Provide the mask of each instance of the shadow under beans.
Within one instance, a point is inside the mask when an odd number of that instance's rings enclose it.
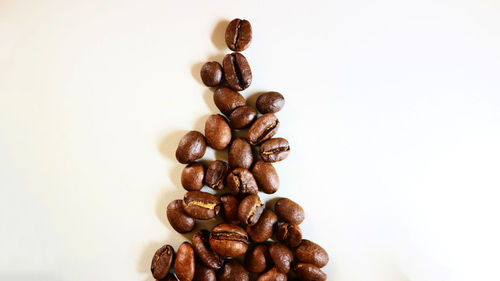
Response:
[[[266,208],[274,211],[274,206],[279,199],[284,198],[283,197],[279,197],[279,196],[268,200],[265,202],[265,206]]]
[[[177,162],[175,155],[176,150],[179,142],[182,137],[189,131],[186,130],[177,130],[173,132],[168,134],[161,138],[157,145],[158,150],[163,156],[172,161]]]
[[[255,108],[256,108],[256,102],[259,96],[266,92],[264,91],[260,91],[249,95],[247,98],[247,104]]]
[[[209,109],[213,114],[220,113],[219,109],[216,107],[213,96],[214,94],[213,90],[209,89],[206,89],[203,93],[203,99]]]
[[[212,42],[217,49],[222,50],[226,50],[227,46],[225,42],[225,31],[229,23],[229,21],[225,19],[222,19],[218,21],[218,22],[215,26],[212,33],[211,38]]]

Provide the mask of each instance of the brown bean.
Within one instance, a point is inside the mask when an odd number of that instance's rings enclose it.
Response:
[[[260,273],[264,271],[271,263],[271,259],[268,252],[268,247],[264,244],[259,244],[249,251],[247,253],[245,257],[245,263],[247,270],[253,273]]]
[[[240,223],[238,217],[238,210],[239,202],[238,200],[235,196],[228,194],[220,196],[220,200],[222,204],[222,215],[225,222],[232,224],[238,224]]]
[[[193,162],[196,160],[201,158],[205,154],[206,148],[206,143],[205,138],[200,132],[196,131],[190,131],[182,137],[178,145],[176,152],[176,156],[177,160],[181,163],[186,164]]]
[[[241,129],[246,127],[252,124],[255,119],[257,115],[257,110],[254,108],[250,106],[244,105],[233,110],[229,117],[230,122],[229,123],[230,127],[234,129]]]
[[[256,224],[260,217],[264,209],[264,205],[261,201],[258,195],[252,194],[244,198],[240,203],[238,209],[238,217],[240,221],[243,225],[252,225]]]
[[[252,38],[252,28],[250,22],[246,20],[242,20],[238,18],[231,21],[226,29],[225,34],[225,41],[229,49],[240,52],[248,48],[251,42]]]
[[[290,271],[290,267],[293,261],[293,254],[291,250],[287,247],[284,245],[280,243],[273,243],[269,248],[269,254],[276,267],[277,267],[279,271],[286,274]]]
[[[257,281],[287,281],[287,276],[279,271],[277,268],[278,267],[274,267],[272,268],[263,274],[259,276],[256,280]]]
[[[275,115],[271,113],[267,113],[258,118],[252,125],[248,131],[247,138],[251,145],[256,145],[270,138],[276,134],[278,130],[280,123],[278,119]]]
[[[209,240],[211,248],[217,253],[223,257],[234,257],[239,256],[243,254],[247,251],[248,247],[248,236],[244,229],[235,225],[227,224],[220,224],[215,227],[211,231]]]
[[[208,117],[205,123],[205,137],[208,145],[214,149],[218,150],[222,150],[226,148],[229,144],[231,140],[232,136],[231,129],[225,118],[221,115],[217,114],[213,114]]]
[[[215,104],[220,111],[227,116],[229,116],[233,110],[241,106],[246,105],[246,101],[244,97],[239,93],[232,90],[226,87],[221,87],[216,89],[213,96]]]
[[[215,160],[210,163],[207,169],[204,180],[206,185],[215,190],[221,190],[224,188],[225,184],[226,177],[229,170],[229,166],[226,162],[219,160]]]
[[[185,233],[189,232],[193,230],[196,224],[196,220],[184,212],[183,205],[183,200],[172,200],[167,207],[167,216],[168,220],[171,225],[177,232],[181,233]]]
[[[319,245],[311,241],[304,239],[300,245],[293,251],[296,257],[300,262],[312,264],[320,268],[324,267],[328,263],[329,259],[328,253]]]
[[[279,189],[280,181],[277,173],[275,169],[272,164],[259,160],[255,164],[252,170],[252,173],[254,176],[260,189],[265,193],[270,194],[275,193]]]
[[[179,246],[174,264],[174,268],[177,278],[181,281],[190,281],[193,279],[195,270],[195,256],[193,248],[189,242],[184,242]]]
[[[223,259],[216,253],[210,248],[209,239],[210,232],[207,230],[198,230],[192,237],[192,244],[197,256],[202,263],[209,268],[217,270],[221,267],[223,263]]]
[[[259,153],[262,160],[266,162],[276,162],[281,161],[288,157],[290,150],[290,146],[287,140],[283,138],[272,138],[262,143],[259,149]]]
[[[155,279],[161,279],[167,276],[168,273],[175,258],[175,252],[172,246],[168,245],[165,245],[156,251],[152,260],[151,266],[151,270],[152,274]]]
[[[184,188],[188,191],[197,191],[201,190],[204,184],[203,183],[205,171],[204,165],[198,162],[193,163],[189,164],[183,169],[181,176],[181,183]]]
[[[278,227],[276,231],[276,236],[277,240],[283,243],[288,246],[293,247],[297,247],[302,241],[302,232],[299,226],[295,224],[284,223]]]
[[[186,213],[190,216],[197,219],[204,220],[211,219],[215,217],[219,213],[220,207],[220,202],[219,198],[209,193],[198,191],[190,191],[185,194],[183,202],[183,208]]]
[[[246,227],[246,231],[252,240],[259,243],[267,241],[268,239],[272,237],[274,228],[277,222],[278,222],[278,218],[276,214],[271,210],[265,209],[261,215],[258,221],[255,225]]]
[[[229,149],[228,156],[228,161],[229,165],[232,169],[239,168],[243,168],[250,169],[253,162],[253,155],[251,147],[249,143],[245,139],[241,138],[237,138],[232,141]]]
[[[297,203],[287,198],[280,198],[275,204],[275,211],[279,218],[286,222],[293,223],[298,225],[304,221],[305,217],[305,213],[302,207]]]
[[[327,275],[319,268],[311,264],[303,263],[299,263],[294,266],[294,271],[299,279],[303,281],[326,281],[327,279]]]
[[[236,168],[227,175],[226,184],[233,195],[239,195],[258,194],[258,187],[256,182],[251,172],[244,168]]]

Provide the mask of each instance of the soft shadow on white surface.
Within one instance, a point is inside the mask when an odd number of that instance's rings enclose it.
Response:
[[[225,19],[221,19],[215,26],[213,30],[214,30],[211,37],[212,42],[216,47],[217,49],[222,50],[227,50],[227,47],[225,43],[225,30],[228,24],[229,24],[229,20]]]

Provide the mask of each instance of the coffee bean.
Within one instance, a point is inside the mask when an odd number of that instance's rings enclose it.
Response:
[[[256,280],[257,281],[287,281],[287,276],[279,271],[277,268],[278,267],[274,267],[272,268],[263,274],[259,276]]]
[[[279,189],[280,181],[277,173],[275,169],[271,163],[267,163],[263,161],[259,160],[255,164],[252,170],[253,175],[256,180],[259,187],[264,193],[269,194],[275,193]]]
[[[225,36],[225,41],[229,49],[240,52],[248,48],[251,42],[252,38],[252,29],[251,25],[248,20],[243,20],[236,18],[231,21],[226,29]]]
[[[302,242],[294,251],[296,257],[298,261],[315,265],[316,267],[321,268],[325,266],[328,263],[329,259],[328,253],[320,246],[312,241],[306,240],[302,240]]]
[[[252,81],[252,74],[251,69],[246,58],[242,54],[238,53],[232,53],[225,56],[223,60],[223,64],[224,76],[228,86],[232,89],[236,91],[240,91],[245,89],[249,87]]]
[[[183,200],[172,200],[167,207],[167,217],[171,225],[177,232],[181,233],[185,233],[189,232],[193,230],[196,224],[196,220],[185,213],[183,207]]]
[[[290,267],[293,261],[293,254],[291,250],[287,247],[284,245],[280,243],[273,243],[268,247],[270,257],[279,271],[286,274],[290,271]]]
[[[152,274],[155,279],[161,279],[167,276],[168,273],[175,258],[175,252],[172,246],[168,245],[164,245],[156,251],[152,260],[151,266],[151,270]]]
[[[244,97],[239,93],[232,90],[226,87],[221,87],[216,89],[214,93],[214,102],[217,107],[221,112],[227,116],[230,116],[231,112],[237,108],[246,105],[246,101]]]
[[[222,67],[218,62],[214,61],[212,62],[208,62],[203,65],[200,72],[201,78],[204,84],[209,87],[214,87],[220,85],[222,81],[223,77],[223,71]]]
[[[216,281],[216,274],[215,270],[204,266],[203,264],[197,263],[195,267],[195,272],[193,281]]]
[[[231,129],[225,118],[222,115],[214,114],[208,117],[205,124],[205,134],[206,140],[208,145],[214,149],[219,150],[225,149],[229,145],[232,136]]]
[[[209,240],[211,248],[217,253],[223,257],[234,257],[239,256],[243,254],[247,251],[248,247],[248,236],[244,229],[235,225],[229,224],[220,224],[215,227],[211,231]]]
[[[275,204],[275,211],[279,218],[288,223],[293,223],[298,225],[304,221],[305,217],[305,213],[303,209],[300,205],[293,201],[287,198],[280,198]]]
[[[247,138],[250,144],[256,145],[270,138],[276,134],[278,130],[280,124],[278,119],[273,113],[269,113],[263,115],[256,120],[252,125],[248,131]]]
[[[236,168],[227,175],[226,184],[233,195],[257,194],[258,192],[258,187],[256,182],[251,172],[244,168]]]
[[[233,259],[231,259],[226,262],[221,270],[218,271],[217,276],[218,276],[217,280],[222,281],[248,281],[250,280],[248,272],[245,269],[237,260]]]
[[[302,241],[302,232],[299,226],[295,224],[284,223],[278,227],[276,231],[276,238],[281,242],[290,247],[297,247]]]
[[[240,221],[243,225],[253,225],[257,223],[264,209],[264,205],[258,196],[254,194],[255,195],[250,195],[244,198],[240,203],[238,209],[238,217]]]
[[[243,168],[250,169],[253,162],[253,155],[251,147],[249,143],[245,139],[241,138],[237,138],[232,141],[228,154],[228,159],[229,165],[232,169],[239,168]]]
[[[239,107],[232,111],[232,112],[229,117],[230,123],[229,123],[231,128],[236,129],[240,129],[244,128],[248,126],[253,122],[257,115],[257,113],[256,109],[250,106],[245,105]]]
[[[260,156],[263,161],[268,162],[276,162],[281,161],[288,157],[290,152],[290,148],[289,144],[287,140],[283,138],[272,138],[262,143],[259,149]]]
[[[183,170],[181,176],[181,183],[184,188],[188,191],[198,191],[202,189],[205,170],[204,166],[201,163],[195,162],[187,165]]]
[[[216,253],[210,248],[209,242],[209,238],[210,232],[207,230],[198,230],[192,237],[192,244],[196,254],[199,259],[203,264],[209,268],[217,270],[221,267],[223,263],[223,259]]]
[[[214,160],[216,161],[211,162],[208,167],[205,176],[205,184],[211,188],[215,190],[220,190],[224,188],[224,182],[226,178],[229,169],[229,165],[225,162],[220,160]]]
[[[258,221],[255,225],[246,227],[246,231],[252,240],[259,243],[267,241],[268,239],[272,237],[275,225],[278,221],[277,215],[271,210],[265,209],[261,215]]]
[[[212,219],[219,213],[220,207],[220,200],[215,196],[209,193],[198,191],[190,191],[185,194],[183,202],[183,208],[186,214],[194,218],[202,220]]]
[[[259,111],[263,114],[270,113],[275,113],[279,111],[283,108],[285,102],[284,98],[280,93],[276,92],[267,92],[262,94],[258,97],[258,98],[256,102],[256,106]]]
[[[174,266],[175,273],[179,281],[190,281],[193,279],[195,270],[195,255],[192,246],[189,242],[184,242],[178,248]]]
[[[294,266],[294,271],[298,278],[303,281],[326,281],[327,279],[327,275],[319,268],[311,264],[303,263],[299,263]]]
[[[240,223],[238,217],[238,210],[239,202],[238,200],[235,196],[228,194],[220,196],[220,200],[222,204],[222,215],[226,223],[227,222],[233,224],[238,224]]]
[[[254,248],[247,252],[245,259],[245,265],[248,271],[255,273],[261,273],[271,264],[271,260],[269,255],[267,246],[264,244],[257,244]]]
[[[181,163],[186,164],[193,162],[196,160],[201,158],[205,154],[206,148],[206,143],[205,138],[200,132],[196,131],[190,131],[182,137],[178,145],[176,152],[176,156],[177,160]]]

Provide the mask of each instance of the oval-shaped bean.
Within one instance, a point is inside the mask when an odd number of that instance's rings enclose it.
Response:
[[[156,251],[152,260],[151,266],[151,270],[152,274],[155,279],[161,279],[167,276],[168,273],[175,258],[175,252],[172,246],[168,245],[164,245]]]
[[[271,260],[268,251],[268,247],[264,244],[259,244],[249,251],[247,253],[245,257],[245,263],[247,270],[253,273],[261,273],[271,264]]]
[[[213,96],[215,104],[220,111],[227,116],[230,116],[231,112],[237,108],[246,105],[246,101],[244,97],[239,93],[232,90],[226,87],[221,87],[216,89]]]
[[[183,200],[172,200],[167,207],[167,217],[170,224],[177,232],[182,233],[186,233],[191,231],[195,228],[196,224],[196,220],[184,212],[183,204]]]
[[[237,138],[232,141],[229,149],[228,156],[228,161],[229,165],[232,169],[239,168],[243,168],[250,169],[253,162],[253,155],[251,147],[249,143],[245,139],[241,138]]]
[[[193,163],[189,164],[183,169],[181,176],[181,183],[184,188],[188,191],[197,191],[201,190],[204,184],[203,183],[205,171],[204,165],[198,162]]]
[[[278,221],[277,215],[271,210],[265,209],[261,215],[258,221],[255,225],[246,227],[246,229],[248,234],[252,240],[259,243],[267,241],[268,239],[272,237],[275,225]]]
[[[277,173],[275,169],[272,164],[260,160],[257,161],[252,169],[252,173],[257,182],[258,186],[264,193],[269,194],[275,193],[279,189],[280,181]]]
[[[287,140],[283,138],[272,138],[262,143],[259,149],[259,153],[262,160],[266,162],[276,162],[281,161],[288,157],[290,150],[290,146]]]
[[[277,240],[281,242],[290,247],[297,247],[302,241],[302,232],[299,226],[295,224],[284,223],[278,227],[276,231],[276,236]]]
[[[276,134],[278,130],[280,123],[278,119],[275,115],[271,113],[267,113],[258,118],[252,125],[248,131],[247,138],[251,145],[256,145],[270,138]]]
[[[224,57],[222,65],[223,65],[224,77],[227,84],[230,88],[236,91],[240,91],[245,89],[249,87],[252,81],[252,72],[248,62],[244,55],[240,53],[231,53],[233,54],[228,54]]]
[[[256,102],[256,106],[259,111],[263,114],[268,113],[275,113],[279,111],[283,108],[285,102],[284,98],[280,93],[276,92],[267,92],[262,94],[258,97],[258,98]]]
[[[219,213],[220,207],[220,202],[219,198],[209,193],[198,191],[190,191],[185,194],[183,202],[183,208],[186,214],[194,218],[202,220],[212,219]]]
[[[327,280],[327,276],[321,269],[317,267],[312,264],[303,263],[299,263],[294,266],[294,271],[298,278],[303,281],[325,281]]]
[[[273,243],[269,248],[269,254],[272,260],[279,271],[286,274],[290,271],[290,267],[293,261],[293,254],[291,250],[287,247],[284,245],[280,243]]]
[[[212,62],[208,62],[203,65],[200,71],[201,78],[204,84],[209,87],[214,87],[220,85],[223,79],[223,71],[222,67],[218,62],[214,61]]]
[[[237,195],[258,194],[258,187],[254,177],[250,171],[244,168],[236,168],[227,175],[226,184],[233,195]]]
[[[177,160],[181,163],[186,164],[193,162],[196,160],[201,158],[205,154],[206,148],[206,144],[205,137],[200,132],[196,131],[190,131],[182,137],[178,145],[176,152],[176,156]]]
[[[305,217],[305,213],[303,209],[300,205],[293,201],[287,198],[280,198],[275,204],[275,211],[279,218],[286,222],[293,223],[298,225],[304,221]]]
[[[190,281],[194,278],[195,268],[195,256],[193,248],[189,242],[184,242],[179,246],[175,260],[174,264],[174,268],[177,278],[181,281]]]
[[[192,237],[192,244],[197,256],[202,263],[209,268],[217,270],[221,267],[223,263],[223,259],[214,251],[210,248],[209,239],[210,232],[207,230],[198,230]]]
[[[223,189],[225,185],[225,181],[227,174],[229,170],[229,166],[226,162],[219,160],[215,160],[210,163],[207,169],[205,176],[205,184],[211,188],[215,190],[219,190]]]
[[[231,140],[232,136],[231,129],[225,118],[221,115],[217,114],[213,114],[208,117],[205,124],[205,137],[208,145],[214,149],[218,150],[222,150],[226,148],[229,144]]]
[[[209,240],[211,248],[217,253],[223,257],[234,257],[239,256],[243,254],[247,251],[248,247],[248,235],[244,229],[235,225],[222,223],[218,225],[211,230]]]
[[[319,245],[309,240],[304,239],[300,244],[294,251],[296,257],[300,262],[312,264],[320,268],[324,267],[328,263],[329,259],[328,253]]]
[[[244,198],[240,203],[238,209],[238,217],[240,221],[243,225],[253,225],[257,223],[264,209],[264,205],[261,201],[258,195],[253,194]]]
[[[229,49],[240,52],[248,48],[251,42],[252,38],[252,29],[251,25],[249,21],[242,19],[236,18],[231,21],[226,29],[225,34],[225,42]]]
[[[257,110],[254,108],[250,106],[246,105],[244,105],[233,110],[229,117],[230,122],[229,123],[230,127],[234,129],[241,129],[246,127],[252,124],[252,123],[255,119],[257,115]]]

